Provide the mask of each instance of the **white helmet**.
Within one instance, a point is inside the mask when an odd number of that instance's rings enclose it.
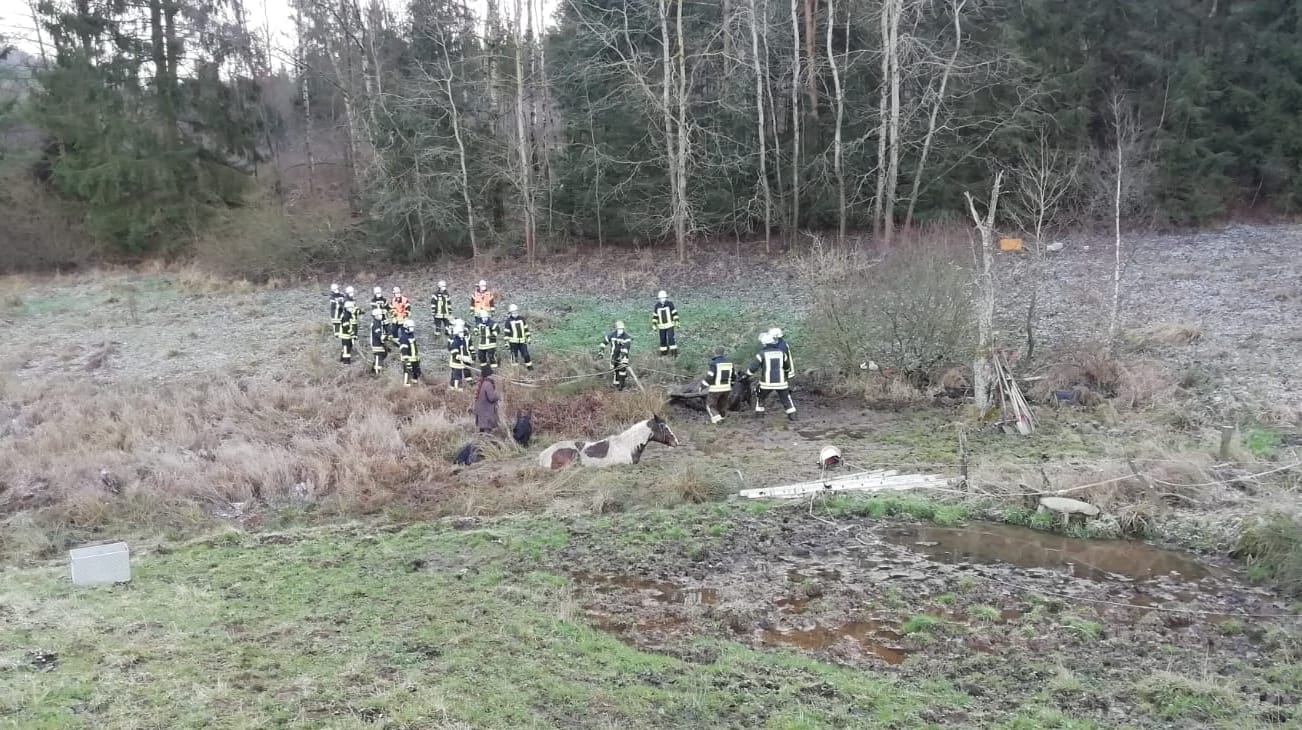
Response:
[[[355,293],[355,289],[351,286],[347,286],[345,290],[345,293],[349,296],[353,296]]]
[[[394,288],[393,286],[392,293],[396,296],[401,294],[400,288],[395,286]]]
[[[348,300],[345,305],[347,309],[352,310],[357,310],[358,306],[355,300]]]
[[[339,291],[339,285],[336,283],[332,283],[330,289],[332,293],[338,293]]]
[[[465,330],[464,323],[458,320],[453,323],[452,330],[453,335],[460,335],[464,334]]]
[[[446,281],[440,280],[437,284],[439,290],[441,290],[445,289],[447,285]]]
[[[667,298],[667,292],[663,290],[658,292],[657,296],[660,301],[665,301]]]
[[[459,327],[464,328],[466,322],[462,319],[458,318],[454,319],[452,323],[454,327]]]
[[[759,340],[760,344],[765,345],[770,345],[774,343],[774,340],[771,334],[764,332],[759,335]]]
[[[414,330],[414,320],[409,318],[403,321],[403,325],[405,329],[410,330]]]
[[[518,306],[514,304],[510,304],[508,308],[508,312],[511,313],[517,313],[518,311]]]
[[[481,289],[485,289],[487,288],[487,284],[486,280],[481,279],[478,283],[479,288]]]
[[[379,308],[371,310],[371,314],[373,318],[380,319],[383,317],[383,312]]]
[[[624,330],[625,326],[624,321],[616,321],[614,324],[616,331],[620,331]]]
[[[378,297],[378,296],[382,296],[383,291],[382,287],[376,286],[373,290],[373,294]]]
[[[775,340],[783,338],[783,333],[780,327],[772,327],[768,332],[769,336]]]

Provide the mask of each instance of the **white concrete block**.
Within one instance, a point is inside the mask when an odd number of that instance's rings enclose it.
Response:
[[[94,585],[127,582],[131,580],[128,545],[124,542],[78,548],[70,551],[72,581],[77,585]]]

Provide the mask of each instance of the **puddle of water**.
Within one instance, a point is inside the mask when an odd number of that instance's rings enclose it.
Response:
[[[891,664],[900,664],[908,653],[883,642],[899,642],[903,637],[897,632],[883,628],[874,621],[850,622],[836,626],[815,625],[811,628],[786,630],[764,629],[758,633],[763,644],[789,646],[809,651],[824,651],[843,641],[851,641],[869,653],[879,657]]]
[[[582,572],[577,572],[570,575],[578,582],[592,587],[596,592],[605,594],[624,592],[642,595],[655,603],[689,605],[716,605],[720,599],[718,591],[708,587],[694,588],[682,587],[672,583],[660,582],[637,576],[621,575],[598,575]]]
[[[1120,576],[1140,581],[1166,577],[1180,582],[1195,582],[1211,575],[1209,569],[1191,556],[1178,552],[1158,549],[1143,543],[1114,540],[1083,540],[1010,525],[985,524],[966,528],[921,527],[907,534],[892,534],[885,537],[888,543],[909,547],[935,560],[946,563],[971,562],[990,564],[1006,563],[1026,568],[1044,568],[1062,570],[1074,576],[1096,580],[1111,580]]]

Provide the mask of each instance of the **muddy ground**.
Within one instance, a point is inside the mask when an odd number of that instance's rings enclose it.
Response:
[[[637,534],[661,534],[663,525],[636,525],[632,537],[580,529],[559,564],[572,572],[587,620],[637,646],[704,663],[715,659],[696,641],[702,637],[726,638],[759,647],[793,650],[868,671],[893,673],[917,683],[943,678],[976,699],[969,712],[930,719],[940,724],[986,725],[1001,722],[1028,697],[1042,694],[1047,707],[1112,726],[1195,727],[1225,719],[1214,705],[1222,692],[1251,713],[1243,726],[1292,722],[1302,691],[1297,678],[1272,675],[1279,662],[1295,661],[1297,620],[1291,604],[1262,589],[1248,586],[1234,567],[1136,543],[1078,540],[1017,527],[979,523],[957,527],[879,521],[813,514],[801,503],[696,526],[672,549],[645,549]],[[1204,709],[1173,707],[1166,693],[1206,695]],[[1206,686],[1164,688],[1170,674],[1206,682]]]

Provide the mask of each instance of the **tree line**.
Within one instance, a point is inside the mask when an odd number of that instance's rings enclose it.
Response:
[[[43,142],[35,155],[5,154],[65,201],[95,237],[128,254],[180,251],[220,211],[272,204],[289,215],[307,200],[348,207],[350,234],[391,256],[418,261],[446,252],[516,251],[534,261],[548,242],[673,244],[681,258],[693,240],[729,238],[770,250],[808,231],[843,237],[865,231],[888,244],[901,228],[964,219],[963,192],[982,189],[1001,170],[1010,195],[1000,215],[1037,238],[1052,226],[1126,218],[1147,225],[1201,225],[1250,207],[1289,214],[1302,202],[1302,12],[1292,0],[1172,0],[1160,3],[1051,0],[563,0],[548,19],[539,0],[489,0],[479,16],[462,0],[411,0],[401,7],[359,0],[294,0],[290,42],[281,42],[238,0],[41,0],[31,4],[37,30],[32,92],[0,109],[0,123],[39,129]],[[1121,165],[1127,172],[1125,199],[1112,188]]]

